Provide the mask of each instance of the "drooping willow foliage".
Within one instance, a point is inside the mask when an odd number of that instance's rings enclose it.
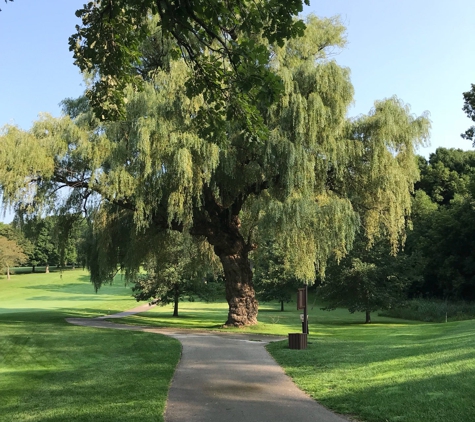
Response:
[[[67,116],[57,119],[45,115],[27,132],[11,126],[4,127],[0,141],[0,180],[4,204],[35,208],[49,204],[62,212],[78,212],[91,209],[94,228],[96,259],[91,265],[92,277],[96,285],[109,279],[119,265],[137,269],[145,254],[133,252],[138,248],[142,251],[153,250],[155,237],[160,230],[172,229],[207,239],[222,262],[229,286],[227,293],[230,306],[234,296],[254,294],[235,292],[232,286],[252,285],[248,271],[248,254],[266,239],[273,238],[285,252],[287,265],[299,279],[312,282],[317,272],[323,273],[328,256],[343,257],[351,247],[357,230],[363,230],[370,245],[380,235],[388,237],[394,251],[401,243],[410,207],[410,194],[418,174],[413,150],[428,139],[429,119],[411,115],[408,107],[395,97],[377,103],[368,115],[349,120],[346,114],[354,96],[349,70],[341,67],[333,60],[331,52],[345,45],[344,29],[338,20],[309,17],[304,37],[289,40],[282,46],[270,45],[270,69],[282,80],[283,94],[269,107],[261,107],[260,113],[267,129],[266,133],[250,133],[245,114],[239,119],[229,110],[230,118],[222,122],[226,137],[199,136],[203,128],[196,125],[196,116],[215,106],[201,96],[187,97],[184,87],[191,72],[182,59],[170,59],[166,69],[156,69],[140,93],[130,86],[124,92],[126,115],[125,120],[104,123],[96,119],[83,100],[68,100],[64,103]],[[67,195],[57,195],[63,185],[69,187]]]

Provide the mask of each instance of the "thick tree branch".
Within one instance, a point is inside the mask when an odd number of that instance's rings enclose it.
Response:
[[[79,179],[73,180],[69,177],[65,175],[58,169],[56,169],[53,176],[53,182],[60,183],[64,184],[57,189],[68,187],[75,189],[82,189],[86,191],[84,198],[86,199],[90,194],[92,192],[99,194],[103,199],[120,207],[133,211],[137,210],[136,209],[135,205],[131,199],[132,198],[121,197],[123,198],[111,198],[104,193],[103,189],[101,189],[99,185],[95,185],[91,186],[87,180],[83,179]]]

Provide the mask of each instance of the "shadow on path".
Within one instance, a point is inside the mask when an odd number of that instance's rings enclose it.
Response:
[[[152,309],[153,305],[145,304],[130,310],[116,314],[91,319],[79,318],[69,318],[65,319],[72,324],[100,328],[140,331],[163,334],[178,339],[183,347],[181,360],[177,368],[169,391],[165,416],[165,422],[284,422],[288,421],[311,422],[345,422],[349,420],[331,412],[300,391],[269,354],[264,346],[270,342],[286,339],[284,337],[268,336],[243,333],[226,333],[168,328],[158,328],[120,324],[105,320],[125,317]]]

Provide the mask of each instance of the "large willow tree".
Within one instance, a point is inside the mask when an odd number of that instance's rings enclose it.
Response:
[[[403,237],[410,206],[410,193],[418,174],[413,149],[428,137],[429,119],[411,115],[407,106],[395,98],[377,102],[368,115],[349,120],[346,114],[354,96],[348,69],[339,66],[328,54],[344,45],[344,28],[335,20],[309,17],[304,36],[270,47],[269,70],[282,81],[282,95],[270,105],[265,102],[254,103],[266,130],[252,132],[244,114],[236,117],[236,97],[220,104],[205,100],[202,95],[188,96],[184,89],[192,74],[184,60],[171,57],[165,66],[156,70],[139,91],[130,84],[124,91],[125,118],[117,122],[100,122],[84,101],[65,101],[66,116],[57,120],[45,114],[26,132],[10,126],[4,127],[0,142],[0,181],[5,205],[18,204],[34,209],[51,203],[62,212],[74,212],[93,207],[94,258],[90,263],[92,281],[98,286],[111,279],[118,267],[130,268],[133,275],[160,231],[169,229],[186,232],[209,243],[222,264],[226,282],[226,298],[229,304],[228,325],[243,326],[257,323],[258,304],[255,298],[249,255],[258,245],[258,240],[269,236],[285,250],[286,262],[300,280],[312,281],[317,271],[323,273],[328,256],[342,257],[350,250],[356,230],[363,230],[369,245],[379,236],[386,235],[395,251]],[[215,107],[226,109],[228,118],[219,121],[220,129],[214,136],[214,125],[203,128],[204,121],[196,118]],[[58,195],[62,187],[70,187],[66,194]],[[256,35],[254,43],[266,42]],[[202,50],[212,58],[213,51]]]

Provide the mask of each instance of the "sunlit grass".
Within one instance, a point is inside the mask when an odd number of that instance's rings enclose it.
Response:
[[[61,310],[70,311],[72,317],[79,311],[82,316],[96,316],[115,312],[134,307],[138,304],[131,295],[130,287],[126,286],[120,275],[116,279],[112,285],[105,285],[96,293],[93,286],[89,281],[89,276],[87,272],[82,270],[69,270],[62,272],[53,272],[49,274],[39,273],[13,275],[10,281],[4,277],[0,277],[0,314],[9,312],[28,311]]]
[[[62,279],[58,273],[17,275],[9,281],[0,278],[0,421],[158,421],[163,420],[163,413],[170,381],[179,358],[181,348],[177,340],[147,333],[98,329],[74,326],[65,322],[65,317],[89,317],[121,311],[136,306],[129,289],[120,281],[112,286],[104,286],[97,295],[88,280],[87,273],[80,271],[64,272]]]
[[[473,321],[444,324],[414,324],[362,326],[343,327],[339,330],[332,329],[332,336],[311,336],[308,350],[289,350],[285,343],[270,344],[267,349],[301,388],[327,407],[342,413],[356,415],[358,419],[368,421],[396,421],[419,422],[446,421],[475,421],[475,407],[473,399],[475,395],[475,340],[472,334],[475,328]]]
[[[364,324],[364,314],[350,314],[347,310],[323,311],[312,301],[313,307],[310,311],[310,334],[308,350],[289,350],[287,340],[268,345],[268,350],[300,387],[322,404],[340,413],[351,415],[361,421],[380,422],[428,422],[441,421],[448,422],[475,422],[475,321],[468,321],[438,324],[423,323],[373,316],[374,324]],[[146,313],[126,319],[135,324],[221,330],[227,314],[227,303],[180,302],[180,318],[172,318],[172,306],[158,307]],[[301,332],[299,313],[295,308],[295,303],[290,303],[284,312],[279,312],[277,303],[260,305],[259,324],[238,331],[287,336],[289,332]]]
[[[106,330],[71,326],[64,322],[65,316],[94,316],[116,312],[137,306],[128,289],[120,279],[112,286],[104,286],[97,295],[87,280],[87,273],[77,272],[43,275],[33,280],[34,275],[16,276],[9,282],[0,278],[0,421],[127,420],[161,420],[168,384],[179,354],[179,345],[173,340],[146,333]],[[364,325],[364,314],[349,314],[347,310],[323,311],[312,299],[310,313],[310,334],[308,350],[288,350],[287,340],[268,345],[269,351],[301,388],[324,405],[340,413],[351,415],[362,421],[446,422],[475,421],[475,321],[432,324],[373,316],[374,324]],[[221,330],[227,315],[226,302],[210,303],[180,301],[180,318],[172,317],[172,306],[157,307],[121,322],[145,325]],[[260,304],[259,325],[235,331],[286,336],[289,332],[299,332],[301,328],[299,313],[291,302],[282,313],[277,304]]]

